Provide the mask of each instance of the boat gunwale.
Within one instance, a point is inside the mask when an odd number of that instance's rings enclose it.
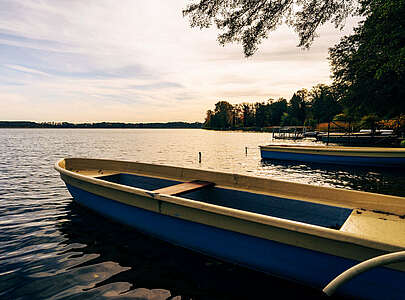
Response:
[[[167,202],[173,204],[191,208],[246,221],[306,234],[341,242],[350,243],[361,246],[384,251],[395,251],[405,249],[405,246],[382,242],[377,240],[359,236],[358,234],[331,229],[319,226],[291,220],[250,212],[202,202],[180,197],[161,194],[139,188],[124,185],[107,181],[86,175],[79,174],[76,172],[68,170],[60,166],[60,163],[65,162],[65,158],[55,163],[54,168],[60,173],[74,178],[78,180],[124,192],[154,199],[154,200]],[[167,167],[173,167],[173,166],[149,164],[136,162],[136,164],[145,165],[151,165]],[[200,170],[203,171],[232,175],[231,173],[221,172],[215,172],[207,170]],[[140,172],[138,174],[142,176],[160,178],[157,176],[147,175]],[[100,159],[84,159],[95,161],[95,160],[112,161]],[[128,161],[117,161],[125,163],[135,163]],[[338,190],[334,188],[322,187],[327,189]],[[351,192],[366,193],[368,192],[353,191]],[[66,158],[70,160],[76,158]],[[317,203],[315,202],[305,201],[311,203]],[[160,177],[164,178],[168,179],[168,177]],[[120,200],[109,199],[115,201]],[[231,189],[230,187],[224,187]]]

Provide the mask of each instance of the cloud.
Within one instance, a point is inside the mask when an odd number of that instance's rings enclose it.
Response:
[[[3,0],[0,12],[0,67],[0,79],[3,84],[0,89],[0,98],[9,97],[23,99],[24,105],[18,105],[19,111],[4,107],[4,115],[26,116],[23,119],[34,120],[48,118],[69,121],[84,121],[87,115],[89,120],[144,121],[200,120],[204,118],[205,111],[220,99],[232,102],[259,101],[282,96],[288,98],[298,89],[329,81],[329,66],[326,60],[328,48],[351,30],[340,33],[334,28],[326,26],[319,31],[320,36],[308,52],[296,48],[297,35],[285,26],[270,34],[270,38],[262,43],[257,54],[249,59],[244,58],[241,45],[218,46],[216,29],[200,30],[190,28],[187,20],[182,17],[181,11],[187,4],[182,0],[165,1],[101,0],[75,1],[31,0]]]
[[[148,84],[138,85],[130,85],[129,88],[137,90],[153,90],[157,89],[174,88],[180,88],[184,87],[180,84],[172,82],[159,82],[157,83]]]
[[[4,66],[10,69],[26,73],[29,73],[38,75],[45,76],[49,77],[50,75],[50,74],[34,69],[22,66],[16,65],[6,65]]]

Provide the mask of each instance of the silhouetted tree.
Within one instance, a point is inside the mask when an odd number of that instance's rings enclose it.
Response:
[[[334,116],[338,114],[342,111],[342,107],[338,102],[332,90],[328,85],[320,84],[313,87],[310,92],[311,102],[311,107],[313,118],[319,122],[317,123],[326,122],[331,122]]]
[[[279,98],[277,101],[273,102],[270,103],[270,110],[271,114],[270,119],[270,125],[275,126],[276,126],[280,125],[281,119],[284,113],[287,112],[287,100],[283,98]]]
[[[213,127],[212,121],[213,115],[214,114],[212,110],[208,110],[206,114],[205,123],[204,121],[203,127],[205,128],[209,128]]]
[[[243,127],[249,127],[254,126],[255,120],[255,115],[254,106],[251,104],[247,103],[243,103],[242,105],[243,119]]]
[[[212,127],[217,128],[221,128],[228,129],[232,127],[233,123],[233,107],[231,104],[226,101],[220,101],[215,104],[215,108],[214,113],[211,117],[211,123]]]
[[[308,92],[305,88],[301,90],[297,91],[292,97],[289,102],[288,107],[288,114],[290,118],[289,126],[290,125],[303,125],[305,121],[307,114],[307,104]]]
[[[262,102],[263,103],[259,103],[259,102],[255,104],[255,123],[257,127],[263,127],[268,126],[268,121],[269,117],[268,108],[266,104]]]

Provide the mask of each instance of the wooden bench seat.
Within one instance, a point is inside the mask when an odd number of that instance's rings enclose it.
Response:
[[[187,182],[162,188],[155,190],[152,192],[157,193],[171,195],[173,196],[182,194],[193,191],[214,185],[214,183],[210,182],[195,180],[196,181]]]

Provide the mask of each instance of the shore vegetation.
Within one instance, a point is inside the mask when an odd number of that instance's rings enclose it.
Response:
[[[394,129],[404,135],[405,105],[405,0],[342,0],[267,1],[263,0],[251,1],[226,0],[221,1],[201,0],[188,6],[182,13],[189,18],[192,27],[205,28],[215,24],[222,33],[218,37],[220,44],[235,42],[241,43],[246,56],[252,56],[263,39],[268,37],[269,32],[276,29],[283,21],[296,30],[300,39],[299,46],[308,48],[316,35],[316,31],[319,26],[330,20],[339,28],[349,15],[360,16],[362,20],[351,35],[343,37],[339,43],[329,49],[329,60],[331,67],[333,81],[330,85],[318,84],[309,91],[302,89],[294,93],[291,99],[269,99],[262,102],[230,105],[225,99],[218,102],[213,110],[207,110],[204,128],[227,129],[238,128],[297,125],[315,127],[316,124],[343,121],[349,124],[349,128],[354,124],[366,126],[374,132],[380,124],[391,124]]]

